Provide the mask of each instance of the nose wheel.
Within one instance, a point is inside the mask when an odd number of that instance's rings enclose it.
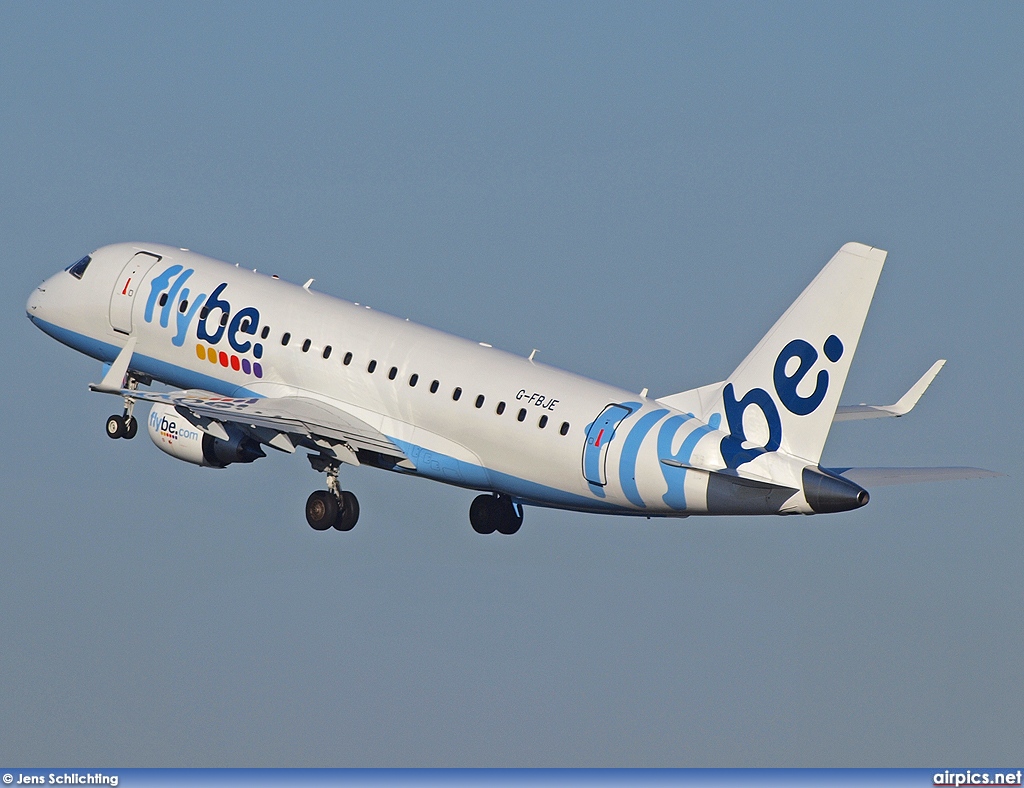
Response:
[[[488,534],[496,532],[507,535],[516,534],[523,522],[523,511],[521,505],[515,504],[509,496],[499,495],[481,495],[474,499],[470,508],[470,521],[474,531],[480,534]]]
[[[322,469],[327,475],[328,490],[318,490],[311,493],[307,500],[305,510],[307,522],[314,530],[325,531],[331,528],[340,531],[350,531],[357,523],[359,516],[359,503],[353,492],[341,490],[338,478],[339,465],[334,462],[326,462]],[[312,464],[314,458],[310,457]]]

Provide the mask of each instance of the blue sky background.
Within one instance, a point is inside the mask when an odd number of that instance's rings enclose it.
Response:
[[[1021,524],[1022,251],[1024,208],[1024,8],[1017,4],[340,4],[49,4],[0,2],[0,236],[4,248],[0,319],[5,390],[0,411],[0,763],[140,766],[940,766],[1019,761],[1024,733],[1024,539]],[[362,517],[352,534],[316,534],[303,522],[302,503],[323,480],[301,459],[274,455],[252,466],[213,471],[171,461],[146,440],[109,442],[102,423],[117,403],[85,389],[101,368],[44,336],[24,318],[24,299],[42,279],[98,246],[122,240],[164,241],[273,273],[405,317],[614,383],[659,396],[723,378],[844,241],[858,240],[890,251],[843,402],[892,402],[939,356],[950,361],[916,411],[906,419],[836,425],[822,461],[837,465],[982,465],[1008,474],[1000,479],[875,490],[869,508],[830,517],[649,521],[532,510],[516,538],[480,538],[467,524],[471,492],[356,468],[342,480],[361,497]]]

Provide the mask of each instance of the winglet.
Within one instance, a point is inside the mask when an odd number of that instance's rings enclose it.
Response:
[[[117,394],[121,393],[138,337],[130,336],[122,349],[99,384],[90,384],[90,390],[104,393]]]
[[[895,404],[886,406],[861,405],[851,406],[840,406],[837,410],[833,421],[840,421],[903,416],[911,411],[947,361],[940,358],[931,367]]]

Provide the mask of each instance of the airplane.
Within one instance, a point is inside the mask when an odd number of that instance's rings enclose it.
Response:
[[[818,463],[833,421],[902,416],[910,412],[945,362],[940,359],[894,406],[838,405],[887,251],[856,243],[844,244],[734,371],[720,382],[654,399],[586,378],[496,348],[441,332],[315,291],[312,278],[302,286],[161,243],[122,243],[102,247],[47,279],[28,298],[25,312],[34,325],[58,341],[105,364],[106,373],[90,389],[123,398],[123,410],[105,422],[110,439],[131,439],[139,432],[134,405],[149,402],[148,434],[158,448],[177,459],[212,469],[256,461],[270,449],[288,453],[304,450],[313,470],[326,474],[326,488],[311,493],[304,508],[308,525],[317,530],[349,531],[359,519],[359,500],[338,481],[341,466],[370,466],[478,491],[468,511],[472,528],[480,534],[516,534],[526,506],[644,517],[817,514],[850,511],[869,503],[866,486],[999,475],[979,468],[825,468]]]

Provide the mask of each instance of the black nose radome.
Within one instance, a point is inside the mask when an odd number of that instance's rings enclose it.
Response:
[[[866,490],[849,480],[837,475],[808,467],[803,470],[802,477],[805,498],[815,513],[831,513],[851,510],[867,505],[870,497]]]

